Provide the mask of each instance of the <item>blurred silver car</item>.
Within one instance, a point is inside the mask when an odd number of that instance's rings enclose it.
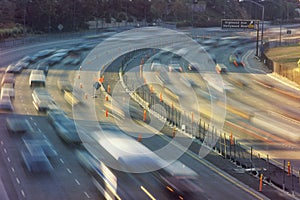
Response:
[[[15,94],[14,87],[12,83],[4,83],[1,89],[1,99],[5,96],[6,96],[13,99],[15,98]]]

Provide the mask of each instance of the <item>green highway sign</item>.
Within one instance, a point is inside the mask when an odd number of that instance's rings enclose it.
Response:
[[[259,26],[259,21],[257,20],[248,20],[230,19],[222,19],[221,22],[221,28],[224,29],[257,29],[258,24]]]

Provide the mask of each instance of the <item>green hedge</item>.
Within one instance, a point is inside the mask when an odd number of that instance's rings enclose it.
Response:
[[[17,37],[22,34],[23,34],[23,27],[19,26],[15,26],[17,27],[9,28],[0,29],[0,40],[3,40],[9,38],[13,38]]]

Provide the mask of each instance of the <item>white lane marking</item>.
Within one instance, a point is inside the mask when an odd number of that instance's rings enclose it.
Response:
[[[144,191],[144,192],[151,200],[155,200],[157,198],[153,197],[153,196],[147,189],[142,186],[139,187]]]
[[[12,166],[11,169],[14,174],[15,172],[15,170]]]
[[[41,134],[42,132],[42,131],[39,127],[38,130]]]
[[[87,198],[91,198],[90,197],[87,192],[84,192],[84,194],[85,194]]]
[[[79,186],[80,184],[80,183],[76,178],[75,181]]]
[[[16,180],[19,185],[20,183],[20,181],[18,177],[16,177]]]
[[[25,197],[25,193],[22,188],[21,193],[23,197]]]
[[[7,151],[6,148],[4,148],[4,152],[6,155]]]
[[[37,126],[37,124],[38,123],[34,122],[34,125]]]
[[[64,162],[62,158],[60,158],[60,162],[64,164]]]
[[[30,120],[33,120],[33,117],[30,117]]]
[[[71,175],[72,173],[72,172],[68,167],[67,170]]]
[[[11,162],[10,158],[8,156],[7,158],[8,162]]]
[[[5,144],[4,143],[1,139],[1,145]]]

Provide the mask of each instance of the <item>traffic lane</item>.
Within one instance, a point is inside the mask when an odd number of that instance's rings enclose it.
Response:
[[[32,44],[27,44],[24,46],[6,49],[1,49],[0,55],[2,59],[0,61],[0,67],[5,67],[12,63],[14,63],[26,56],[31,56],[38,52],[42,50],[49,49],[58,49],[73,48],[74,46],[83,44],[88,45],[94,45],[94,47],[98,44],[104,40],[102,39],[109,37],[109,35],[104,36],[106,37],[100,38],[94,38],[89,40],[85,40],[81,37],[69,39],[58,40],[49,42],[50,41]]]
[[[284,96],[279,96],[273,100],[273,96],[270,94],[254,94],[246,88],[245,92],[239,91],[230,94],[230,99],[227,101],[229,105],[235,107],[249,115],[249,119],[251,118],[252,122],[259,127],[261,126],[263,121],[270,124],[269,131],[278,136],[287,139],[287,137],[290,141],[295,142],[299,141],[299,137],[294,132],[300,128],[300,124],[296,117],[298,116],[296,110],[291,108],[287,101]],[[277,127],[278,130],[270,129],[273,127]],[[231,99],[235,99],[238,103],[233,102]],[[282,130],[283,128],[286,133],[282,133]],[[280,129],[281,133],[277,133]],[[281,102],[286,102],[288,103],[279,103]],[[259,93],[259,90],[255,90]],[[297,105],[291,106],[293,107]],[[272,96],[272,98],[269,97]]]
[[[234,104],[229,98],[228,102],[230,105],[231,103],[233,107],[237,107],[238,105],[238,109],[242,109],[243,112],[246,109],[246,114],[248,113],[247,112],[250,112],[250,114],[248,114],[250,116],[247,118],[250,118],[252,114],[251,113],[253,113],[253,114],[258,110],[256,110],[249,106],[244,105],[246,104],[242,104],[238,102],[238,104],[235,102]],[[239,94],[243,92],[237,93],[239,92],[230,92],[233,94],[239,96],[245,97],[245,95],[241,94]],[[143,73],[147,75],[147,72]],[[233,91],[236,91],[236,89],[233,89]],[[152,77],[148,78],[151,80],[150,78]],[[249,107],[248,108],[247,110],[246,108]],[[246,98],[248,98],[247,96]],[[228,105],[227,106],[228,108]]]
[[[225,180],[219,180],[220,178],[215,178],[215,176],[223,175],[220,173],[214,174],[216,169],[212,170],[213,172],[209,171],[212,169],[208,169],[207,165],[203,166],[203,163],[197,163],[199,161],[197,156],[192,156],[192,159],[196,159],[196,161],[182,161],[189,167],[193,166],[193,168],[196,172],[200,174],[199,180],[203,181],[199,183],[201,196],[202,195],[213,199],[217,199],[223,197],[234,199],[240,199],[241,196],[234,196],[237,195],[241,195],[247,199],[257,199],[252,197],[253,195],[251,191],[249,195],[245,195],[242,190],[241,192],[239,186],[233,190],[232,187],[237,187],[233,184],[241,185],[239,183],[237,184],[235,180],[232,180],[226,176]],[[153,136],[157,131],[152,128],[151,132],[150,130],[144,128],[144,132],[141,132],[134,130],[138,133],[142,133],[143,136],[141,142],[147,146],[151,150],[156,152],[163,149],[167,144],[169,144],[167,140],[161,139],[165,136],[159,137],[161,136]],[[164,152],[165,159],[170,159],[174,158],[174,153],[182,150],[177,147],[171,147],[171,149],[169,145],[169,152]],[[129,126],[128,123],[124,123],[123,126],[118,125],[121,129],[131,135],[136,133],[132,131],[132,126]],[[180,138],[176,140],[192,140],[187,138]],[[247,186],[244,192],[249,194]],[[219,193],[218,189],[223,187],[225,191],[221,190]],[[226,185],[227,191],[222,185]],[[236,194],[235,189],[239,191]],[[166,157],[167,154],[170,157]],[[180,158],[180,159],[184,156],[181,156]],[[231,180],[227,182],[227,180]],[[213,188],[217,188],[216,190]],[[210,178],[213,177],[214,179]]]
[[[90,177],[83,169],[76,158],[75,153],[76,146],[73,146],[62,141],[48,122],[46,117],[36,119],[38,127],[49,139],[58,153],[58,156],[52,162],[55,172],[51,173],[51,177],[49,181],[43,179],[43,183],[45,183],[45,189],[49,187],[48,184],[56,186],[60,193],[57,194],[60,199],[62,198],[87,199],[91,198],[96,200],[98,197],[98,193],[92,182]],[[33,190],[29,193],[34,193],[34,188],[30,187]],[[45,191],[41,191],[41,195],[44,195]]]
[[[0,54],[1,58],[2,58],[0,62],[0,67],[3,67],[7,66],[12,63],[15,63],[22,58],[29,55],[30,56],[42,50],[49,49],[51,49],[61,47],[65,47],[72,44],[81,42],[81,39],[72,39],[68,40],[56,41],[42,43],[32,44],[20,47],[17,47],[12,49],[2,50]]]
[[[24,164],[20,154],[20,150],[25,148],[20,135],[12,136],[6,132],[3,134],[4,140],[10,161],[14,170],[15,177],[10,177],[15,181],[15,185],[21,187],[19,193],[20,199],[26,198],[31,199],[67,199],[71,198],[76,199],[86,199],[93,196],[97,197],[98,193],[92,185],[91,180],[79,165],[73,153],[73,150],[65,146],[57,136],[45,118],[30,116],[29,120],[32,126],[37,133],[42,133],[46,135],[55,149],[59,153],[58,157],[50,159],[51,163],[55,170],[47,174],[36,174],[28,172]],[[29,118],[26,116],[19,116],[22,117]],[[57,191],[52,193],[48,191]]]
[[[283,93],[279,93],[268,86],[264,86],[260,84],[255,81],[248,81],[252,78],[248,76],[250,75],[245,75],[241,74],[238,79],[243,81],[244,85],[242,88],[236,88],[234,92],[228,94],[228,96],[244,103],[248,102],[247,104],[260,110],[262,107],[264,111],[268,110],[276,112],[283,114],[284,112],[286,116],[298,120],[300,115],[295,109],[290,109],[293,107],[297,107],[298,102],[298,98],[292,97]],[[228,78],[232,80],[235,77],[229,75]],[[263,76],[266,77],[266,75]],[[294,94],[297,95],[297,93]]]
[[[71,79],[69,74],[73,74],[75,70],[70,70],[69,68],[67,72],[63,69],[58,69],[60,70],[54,69],[50,69],[47,78],[47,83],[46,87],[48,91],[54,100],[57,106],[70,116],[72,116],[72,105],[67,102],[64,97],[64,91],[60,91],[57,85],[58,81],[62,80],[66,80],[67,81],[72,85]]]
[[[15,113],[27,115],[43,115],[43,114],[36,111],[32,102],[32,92],[34,88],[29,86],[29,76],[31,69],[27,69],[22,71],[22,73],[17,75],[16,77],[15,90],[15,98],[13,102],[14,107],[15,109]]]
[[[187,150],[179,159],[179,160],[196,172],[200,177],[196,179],[199,183],[198,185],[201,191],[200,194],[208,199],[219,199],[223,198],[230,199],[239,199],[243,196],[243,199],[262,199],[264,198],[254,192],[254,191],[233,178],[228,176],[227,174],[219,170],[212,166],[205,164],[206,162],[197,155],[191,153]],[[168,144],[168,141],[164,139],[160,136],[153,136],[153,137],[141,140],[146,146],[153,151],[160,149]],[[174,152],[169,152],[171,156]],[[173,148],[178,149],[178,146]]]
[[[0,166],[1,181],[3,185],[3,188],[8,196],[9,199],[18,199],[21,193],[22,188],[18,187],[17,183],[16,185],[16,180],[17,176],[15,173],[15,169],[14,164],[13,164],[7,159],[11,157],[8,155],[8,151],[7,138],[3,135],[8,133],[5,126],[0,126],[0,134],[1,132],[0,141],[0,156],[1,154],[0,163],[1,168]],[[1,124],[5,124],[6,117],[7,117],[12,115],[5,114],[1,114],[0,117]]]

